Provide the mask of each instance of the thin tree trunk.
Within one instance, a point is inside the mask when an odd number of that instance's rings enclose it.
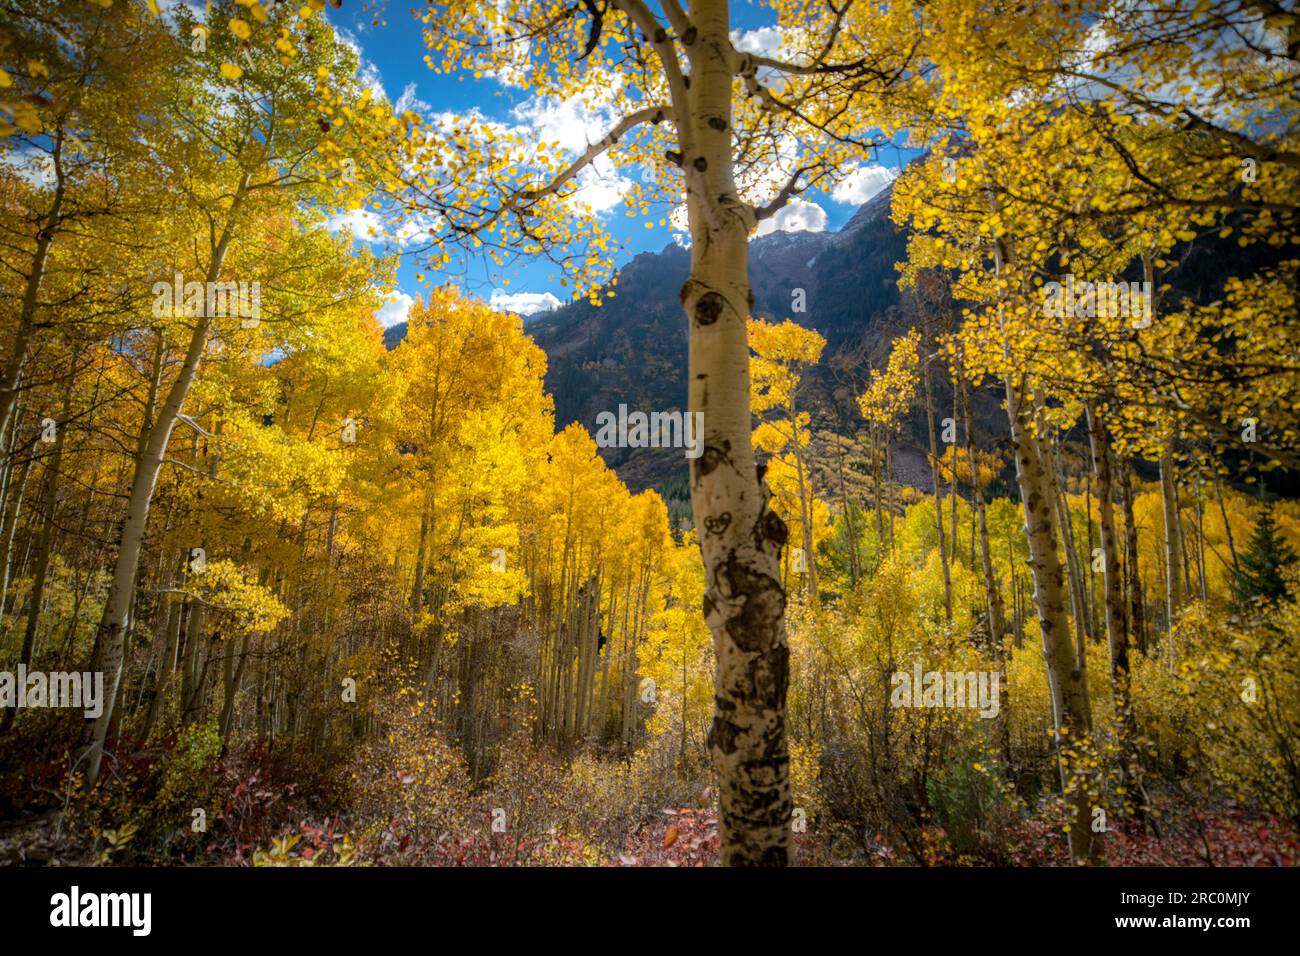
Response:
[[[953,396],[952,416],[954,439],[951,449],[951,481],[949,491],[951,542],[949,561],[953,566],[957,563],[959,542],[958,523],[958,491],[959,487],[958,470],[958,453],[957,428],[960,421],[959,408],[959,400],[962,378],[961,365],[955,362],[952,380]]]
[[[1058,746],[1073,746],[1091,733],[1091,719],[1083,677],[1070,636],[1066,602],[1064,571],[1059,558],[1053,523],[1053,488],[1043,460],[1044,453],[1030,426],[1032,417],[1014,380],[1009,375],[1006,380],[1007,406],[1016,453],[1017,475],[1026,522],[1035,598],[1053,703]],[[1069,838],[1072,859],[1079,863],[1099,858],[1102,837],[1091,830],[1091,804],[1085,779],[1077,767],[1073,767],[1071,784],[1074,812]]]
[[[945,544],[945,535],[937,444],[931,383],[931,372],[928,360],[924,365],[924,387],[929,443],[933,498],[935,506],[939,557],[940,555],[944,589],[945,613],[947,623],[951,627],[953,620],[951,570]]]
[[[1127,461],[1120,460],[1120,494],[1125,526],[1125,565],[1128,583],[1129,600],[1128,607],[1131,617],[1131,634],[1136,638],[1139,650],[1144,656],[1147,652],[1145,620],[1145,599],[1141,580],[1138,551],[1138,535],[1134,513],[1131,474]]]
[[[2,621],[8,597],[8,592],[12,577],[13,556],[16,533],[24,502],[27,483],[31,473],[31,459],[29,455],[21,465],[21,476],[16,494],[11,494],[12,506],[6,513],[6,520],[0,530],[0,621]]]
[[[1025,401],[1023,385],[1010,373],[1004,377],[1007,412],[1015,450],[1017,479],[1021,495],[1044,658],[1048,673],[1057,750],[1065,743],[1078,748],[1091,734],[1091,716],[1084,676],[1071,643],[1065,606],[1064,581],[1053,524],[1054,484],[1046,470],[1033,410]],[[1068,837],[1073,862],[1100,862],[1103,851],[1103,836],[1091,829],[1091,801],[1086,773],[1077,766],[1071,767],[1073,816]],[[1006,257],[1005,244],[1000,240],[994,244],[995,263],[1000,274]],[[1004,356],[1010,357],[1004,328]]]
[[[1166,611],[1168,627],[1172,628],[1178,612],[1184,604],[1185,594],[1183,586],[1183,551],[1181,523],[1177,501],[1173,454],[1173,441],[1172,436],[1166,444],[1160,459],[1160,478],[1164,523],[1164,536],[1166,571]]]
[[[195,323],[182,367],[160,411],[158,420],[150,430],[144,453],[137,461],[112,580],[100,625],[97,659],[91,669],[106,674],[104,710],[92,726],[86,782],[88,787],[94,786],[99,777],[108,731],[113,718],[125,660],[125,633],[153,494],[172,432],[195,377],[205,348],[212,318],[204,307],[204,315],[194,317]],[[209,284],[218,280],[233,233],[233,219],[247,189],[249,174],[245,172],[236,190],[225,227],[213,251],[205,279]]]
[[[413,624],[418,621],[421,613],[423,597],[426,559],[427,543],[430,528],[429,511],[429,500],[430,494],[429,487],[426,483],[421,506],[421,518],[417,553],[414,571],[414,580],[411,597],[412,619]]]
[[[233,640],[229,638],[223,675],[224,698],[222,713],[220,719],[220,738],[224,747],[228,747],[235,706],[237,692],[247,664],[249,636],[245,633],[241,638],[238,654],[239,662],[237,668],[232,664],[236,653]]]
[[[50,250],[61,226],[62,208],[66,193],[66,184],[62,161],[62,147],[64,140],[64,130],[62,124],[55,130],[51,156],[54,166],[56,181],[49,211],[39,220],[36,245],[26,278],[11,350],[0,373],[0,437],[8,430],[17,405],[19,387],[26,361]],[[12,453],[12,449],[5,449],[6,454]]]
[[[835,442],[837,451],[837,466],[841,504],[845,526],[849,559],[850,584],[852,588],[856,588],[861,572],[858,548],[857,532],[854,525],[845,477],[844,466],[844,449],[840,443],[841,439],[837,438]]]
[[[1111,684],[1120,754],[1120,782],[1125,791],[1125,803],[1131,793],[1136,799],[1136,808],[1141,814],[1145,799],[1142,788],[1137,746],[1137,727],[1131,694],[1129,654],[1129,636],[1126,628],[1120,583],[1120,565],[1114,521],[1109,444],[1104,423],[1094,403],[1088,401],[1086,408],[1093,468],[1097,483],[1105,615],[1110,654]]]
[[[1227,545],[1231,559],[1231,564],[1234,575],[1239,574],[1240,566],[1227,510],[1225,504],[1221,482],[1216,474],[1214,478],[1215,489],[1221,517],[1224,526]]]
[[[977,523],[981,566],[984,580],[989,627],[989,644],[992,658],[998,665],[1003,687],[1001,704],[998,717],[998,735],[1004,763],[1007,767],[1012,766],[1013,758],[1010,733],[1011,719],[1010,687],[1007,679],[1006,622],[1005,609],[992,558],[988,531],[984,490],[980,483],[975,443],[974,422],[969,390],[963,381],[962,402],[969,465],[972,478],[971,484],[972,504]]]
[[[819,603],[819,586],[817,581],[815,555],[813,548],[812,510],[811,500],[813,496],[810,477],[806,475],[798,425],[798,413],[792,402],[791,409],[792,421],[794,429],[793,451],[796,465],[796,477],[799,488],[801,514],[803,561],[804,567],[803,576],[806,592],[812,606],[817,607]]]
[[[150,736],[164,705],[176,669],[182,613],[182,605],[180,601],[172,601],[169,607],[166,625],[164,648],[154,692],[140,734],[141,740],[147,741]]]
[[[41,527],[38,537],[29,604],[20,654],[20,665],[29,668],[33,659],[37,630],[42,606],[52,544],[56,523],[60,478],[60,471],[70,407],[72,386],[70,380],[64,395],[62,411],[56,430],[54,446],[46,467],[40,510]],[[4,716],[0,720],[0,734],[6,733],[14,723],[18,708],[5,708]]]

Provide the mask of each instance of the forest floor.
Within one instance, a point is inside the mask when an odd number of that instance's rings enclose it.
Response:
[[[417,780],[401,768],[384,770],[372,791],[358,785],[351,768],[336,761],[244,747],[197,766],[143,752],[122,758],[104,784],[84,794],[77,775],[68,791],[66,759],[55,756],[0,777],[0,866],[188,865],[213,866],[283,865],[696,867],[717,865],[720,848],[717,791],[703,775],[678,779],[672,787],[628,792],[610,786],[620,772],[614,762],[590,761],[582,784],[566,786],[558,764],[526,763],[513,775],[503,766],[492,786],[462,782],[451,788],[434,773]],[[819,805],[817,812],[795,815],[794,860],[802,866],[1061,866],[1070,863],[1063,828],[1069,814],[1058,795],[1047,793],[1031,799],[991,803],[956,816],[951,833],[941,826],[942,806],[896,813],[895,825],[867,821],[892,819],[878,805]],[[1150,780],[1146,818],[1113,820],[1104,840],[1108,866],[1300,866],[1300,826],[1208,783],[1195,787]],[[509,832],[494,832],[498,806],[509,806]],[[32,741],[12,741],[23,753]]]
[[[1111,831],[1107,838],[1107,866],[1300,866],[1300,832],[1273,818],[1255,816],[1232,802],[1213,811],[1191,810],[1163,822],[1159,837],[1148,828]],[[717,865],[719,849],[718,813],[715,808],[666,808],[654,819],[637,824],[624,836],[622,852],[587,856],[585,864],[616,867],[701,867]],[[78,866],[116,864],[113,833],[92,839],[88,834],[71,830],[57,809],[0,823],[0,866]],[[333,822],[314,826],[304,820],[296,826],[284,826],[270,844],[290,847],[276,862],[282,865],[310,865],[314,856],[329,863],[329,850],[348,835]],[[858,849],[849,858],[806,833],[795,835],[796,861],[801,865],[906,865],[908,858],[875,835],[867,854]],[[1018,863],[1033,866],[1066,865],[1064,841],[1030,818],[1019,836],[1026,841]],[[442,860],[449,865],[529,865],[503,845]],[[235,859],[216,852],[195,859],[155,860],[164,865],[246,865],[252,860],[242,853]],[[941,854],[925,862],[929,865],[979,865],[991,861]],[[392,859],[375,862],[399,865],[423,856],[417,847],[404,847]],[[530,865],[548,865],[547,859],[537,858]]]

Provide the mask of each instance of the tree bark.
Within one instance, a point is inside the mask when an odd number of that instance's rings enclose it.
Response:
[[[854,525],[844,470],[844,449],[838,437],[836,441],[837,457],[837,467],[841,505],[848,548],[850,583],[851,587],[855,590],[861,573],[858,551],[857,531]]]
[[[984,579],[990,624],[990,634],[998,659],[1002,661],[1002,643],[1005,638],[1006,626],[1005,610],[992,558],[988,532],[984,491],[979,482],[975,448],[974,423],[968,390],[963,390],[963,408],[969,464],[972,475],[972,502],[976,513],[981,562]]]
[[[787,527],[769,507],[770,494],[756,470],[751,443],[749,356],[746,326],[753,300],[747,273],[748,235],[755,222],[754,212],[738,198],[733,177],[731,125],[733,68],[727,2],[703,0],[691,5],[697,37],[687,48],[692,67],[688,124],[683,162],[687,170],[688,208],[692,239],[690,276],[680,294],[689,326],[689,410],[704,413],[704,453],[691,462],[692,505],[706,574],[705,615],[716,645],[715,714],[707,740],[720,776],[722,857],[726,865],[788,865],[791,861],[791,802],[785,722],[789,662],[784,623],[785,595],[779,580],[780,554],[788,539]]]
[[[61,124],[55,132],[52,156],[56,181],[50,209],[39,221],[36,244],[29,271],[25,278],[23,292],[13,344],[0,373],[0,437],[8,430],[17,405],[19,386],[26,361],[50,250],[61,225],[62,209],[66,194],[66,182],[62,162],[63,128]],[[7,455],[13,449],[5,449]]]
[[[812,506],[813,492],[811,486],[811,477],[806,473],[803,451],[800,444],[801,434],[798,424],[798,412],[792,400],[791,407],[793,434],[792,447],[796,465],[796,477],[799,487],[802,533],[802,540],[805,590],[811,604],[815,608],[819,603],[819,586],[817,578],[813,539],[812,516]]]

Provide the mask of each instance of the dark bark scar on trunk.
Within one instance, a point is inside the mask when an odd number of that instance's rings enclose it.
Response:
[[[739,610],[726,621],[725,627],[728,634],[742,650],[752,652],[775,646],[785,608],[785,598],[779,583],[772,577],[748,566],[732,550],[725,561],[716,566],[714,578],[722,597],[729,600],[741,599]]]
[[[695,307],[694,314],[697,324],[701,326],[707,326],[716,322],[724,309],[726,302],[722,295],[714,291],[708,291],[700,298]]]
[[[697,482],[702,478],[710,474],[722,463],[729,463],[730,441],[723,440],[721,448],[713,445],[706,445],[701,456],[691,463],[694,470],[694,478]]]

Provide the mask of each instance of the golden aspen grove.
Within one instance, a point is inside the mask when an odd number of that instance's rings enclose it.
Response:
[[[1289,868],[1300,862],[1300,19],[1295,0],[379,0],[0,0],[0,868],[466,867]],[[1108,887],[1099,920],[1125,914]]]

